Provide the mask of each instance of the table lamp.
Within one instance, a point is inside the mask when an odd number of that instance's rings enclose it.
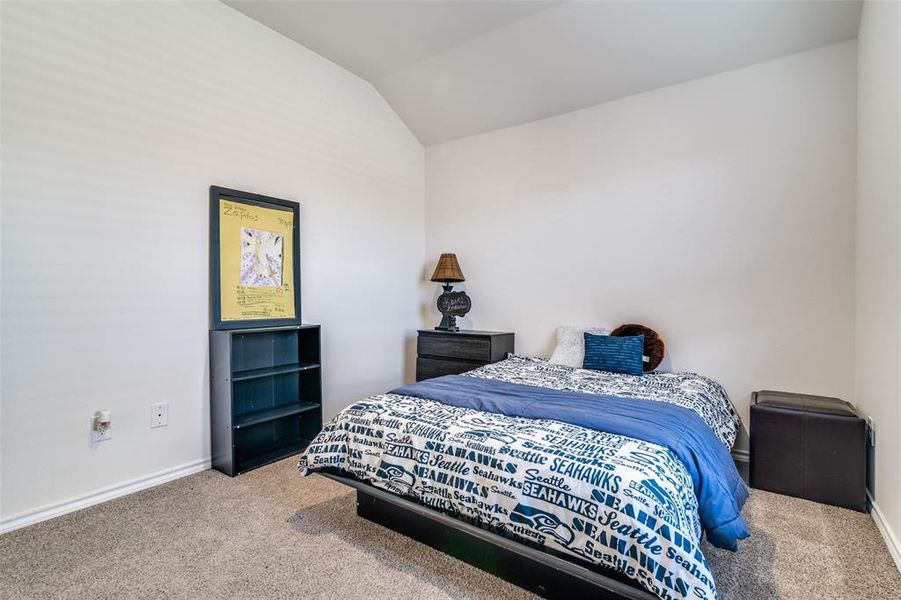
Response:
[[[455,254],[451,253],[442,253],[430,281],[442,283],[443,291],[437,301],[437,307],[443,316],[441,322],[435,329],[446,331],[459,331],[456,322],[456,317],[463,317],[471,308],[471,300],[464,291],[453,292],[453,283],[465,281],[463,274]]]

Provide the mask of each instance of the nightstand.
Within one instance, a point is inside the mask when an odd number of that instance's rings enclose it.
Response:
[[[750,437],[750,485],[755,488],[866,512],[866,424],[851,404],[836,398],[770,391],[759,391],[752,394]]]
[[[451,331],[431,330],[418,330],[416,381],[447,375],[462,373],[506,358],[508,353],[514,352],[514,333],[470,330]]]

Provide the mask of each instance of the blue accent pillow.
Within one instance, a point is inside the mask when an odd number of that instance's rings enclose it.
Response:
[[[622,336],[596,335],[585,332],[584,337],[584,353],[583,368],[593,370],[636,375],[643,375],[643,362],[644,336]]]

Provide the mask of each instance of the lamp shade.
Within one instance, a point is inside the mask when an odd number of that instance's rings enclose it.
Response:
[[[430,281],[437,282],[460,282],[465,281],[463,274],[458,262],[455,254],[451,253],[445,253],[440,256],[438,263],[432,276]]]

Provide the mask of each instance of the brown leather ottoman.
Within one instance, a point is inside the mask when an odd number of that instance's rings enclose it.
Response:
[[[750,483],[751,487],[866,512],[866,424],[851,404],[836,398],[772,391],[759,391],[752,394],[750,437]]]

